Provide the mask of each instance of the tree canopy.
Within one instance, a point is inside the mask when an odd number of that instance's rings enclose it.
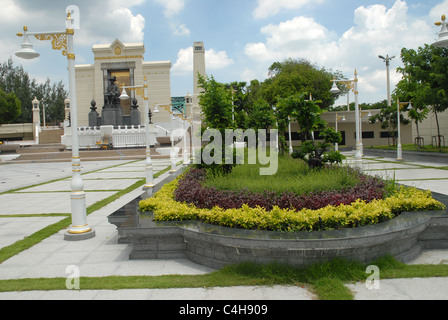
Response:
[[[7,93],[0,89],[0,124],[6,124],[14,122],[21,114],[21,103],[20,101],[13,92]]]
[[[438,113],[445,111],[448,107],[448,48],[437,48],[426,43],[423,47],[419,47],[418,50],[403,48],[401,52],[401,59],[404,66],[396,69],[404,76],[397,86],[396,93],[402,101],[412,101],[412,104],[415,109],[411,116],[417,123],[425,117],[427,112],[424,108],[428,107],[435,115],[438,131],[438,143],[440,147],[440,128],[438,120]]]
[[[32,122],[32,101],[36,97],[41,103],[45,105],[46,123],[51,123],[55,124],[64,120],[64,101],[68,94],[62,82],[54,83],[47,79],[45,83],[39,83],[34,79],[32,79],[22,66],[14,66],[11,58],[0,65],[0,89],[7,93],[14,93],[21,103],[21,111],[19,115],[13,122],[20,123],[27,123]]]

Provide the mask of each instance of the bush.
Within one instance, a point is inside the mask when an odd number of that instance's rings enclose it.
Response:
[[[326,230],[368,225],[385,221],[391,219],[403,211],[438,210],[445,209],[444,205],[431,198],[431,191],[424,191],[414,188],[400,187],[394,195],[384,200],[376,199],[370,202],[358,199],[349,205],[343,204],[336,206],[329,205],[316,210],[306,208],[299,211],[292,209],[275,206],[271,210],[258,206],[252,208],[245,204],[238,208],[226,209],[216,206],[211,209],[201,209],[192,204],[175,200],[175,192],[182,178],[177,179],[163,186],[161,190],[152,197],[139,203],[140,211],[153,211],[155,221],[174,221],[199,220],[209,223],[228,227],[241,228],[253,230],[266,230],[294,232],[299,231]]]
[[[253,192],[247,189],[233,190],[222,190],[205,185],[205,181],[207,177],[207,170],[192,169],[182,176],[174,193],[174,199],[180,202],[184,202],[195,205],[197,208],[206,209],[211,209],[216,206],[224,209],[241,208],[244,204],[251,208],[260,207],[264,208],[269,211],[275,206],[284,209],[293,209],[298,211],[307,208],[315,210],[330,205],[337,206],[341,204],[349,204],[359,199],[369,202],[375,199],[382,199],[384,195],[384,182],[376,178],[361,174],[360,172],[350,168],[347,168],[350,174],[356,177],[357,184],[352,187],[346,187],[340,190],[329,190],[325,191],[309,192],[305,194],[299,194],[289,191],[277,192],[273,191]],[[352,181],[345,182],[341,181],[341,185],[351,185]],[[344,175],[343,179],[351,179]],[[321,172],[317,170],[317,175]],[[342,167],[337,169],[344,170]]]

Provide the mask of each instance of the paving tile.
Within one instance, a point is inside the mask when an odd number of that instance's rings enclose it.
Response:
[[[9,193],[0,195],[0,215],[10,215],[33,214],[64,213],[71,213],[70,200],[70,192],[59,192],[57,193]],[[86,205],[87,207],[91,205],[116,193],[117,192],[108,192],[86,192]]]
[[[10,245],[44,228],[49,225],[53,224],[65,218],[66,217],[42,217],[10,218],[4,217],[6,218],[0,218],[0,248]]]

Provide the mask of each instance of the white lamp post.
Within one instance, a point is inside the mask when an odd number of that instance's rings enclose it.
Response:
[[[439,39],[435,42],[432,45],[436,47],[448,47],[448,27],[447,29],[448,23],[444,21],[446,21],[446,16],[444,15],[442,15],[441,20],[443,21],[439,22],[436,22],[435,25],[440,26],[441,26],[441,30],[439,34]]]
[[[137,90],[137,94],[139,94],[138,89],[144,88],[143,97],[145,101],[145,122],[146,144],[146,155],[145,170],[146,184],[142,187],[146,191],[153,188],[154,186],[153,166],[152,163],[150,145],[150,132],[154,125],[150,121],[149,116],[148,85],[147,81],[147,77],[145,75],[144,82],[144,86],[124,86],[121,94],[119,98],[123,100],[127,100],[131,98],[127,95],[126,89]]]
[[[346,120],[345,116],[338,116],[337,112],[336,114],[335,121],[335,131],[338,132],[338,122],[339,120],[346,121]],[[338,151],[338,144],[336,141],[335,146],[335,151]]]
[[[291,121],[290,116],[288,116],[288,120],[289,124],[288,123],[289,131],[289,153],[292,154],[293,152],[292,142],[291,131]]]
[[[351,83],[355,84],[354,85],[355,101],[355,115],[356,135],[356,145],[355,160],[362,160],[362,150],[361,152],[362,147],[360,129],[361,128],[360,124],[360,120],[359,103],[358,98],[359,94],[358,89],[358,75],[356,69],[354,75],[354,80],[332,80],[333,82],[333,86],[330,91],[331,93],[336,94],[340,92],[339,88],[337,87],[336,82]]]
[[[39,40],[52,40],[53,49],[62,50],[62,55],[67,56],[68,62],[69,83],[71,111],[72,143],[72,169],[71,192],[71,213],[72,223],[68,230],[64,236],[64,240],[82,240],[91,238],[95,236],[95,231],[87,224],[86,203],[83,181],[81,175],[81,164],[79,152],[79,141],[77,129],[77,108],[76,93],[75,70],[75,58],[73,40],[75,23],[71,15],[70,11],[68,11],[66,22],[66,31],[39,33],[36,32],[30,33],[25,25],[23,32],[16,35],[24,37],[24,41],[20,50],[16,52],[16,56],[26,59],[32,59],[40,56],[33,48],[28,38],[28,35],[33,35]]]
[[[388,55],[385,57],[381,55],[380,55],[377,57],[384,60],[386,64],[387,74],[387,101],[389,108],[391,105],[390,86],[390,71],[389,73],[390,61],[396,56],[389,57]]]
[[[409,104],[409,110],[412,109],[412,105],[411,102],[400,102],[398,98],[397,99],[397,133],[398,131],[397,140],[397,159],[398,161],[402,161],[403,160],[402,153],[401,134],[401,119],[400,114],[401,116],[400,110],[401,112],[401,106],[405,106],[405,105]]]

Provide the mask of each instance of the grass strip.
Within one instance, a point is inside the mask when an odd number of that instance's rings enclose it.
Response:
[[[245,263],[227,266],[218,271],[201,275],[174,275],[152,276],[121,276],[99,277],[80,277],[80,290],[110,290],[133,289],[203,288],[238,286],[288,285],[305,287],[316,295],[320,300],[353,300],[353,293],[344,285],[351,282],[365,281],[369,275],[366,271],[367,265],[362,263],[338,259],[327,262],[314,264],[306,267],[296,267],[274,263],[263,265],[251,263]],[[407,265],[399,262],[391,256],[386,256],[372,263],[380,269],[382,279],[394,278],[439,277],[448,277],[448,265]],[[29,291],[66,290],[66,278],[42,278],[38,279],[24,279],[0,280],[0,292],[17,291]]]

